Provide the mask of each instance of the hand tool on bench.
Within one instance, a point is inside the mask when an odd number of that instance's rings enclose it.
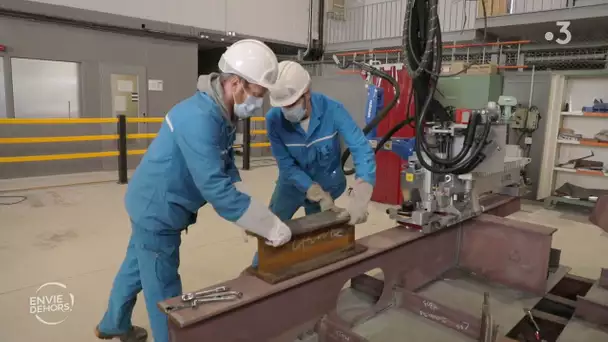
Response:
[[[182,302],[187,302],[191,301],[195,299],[209,297],[213,296],[228,295],[234,295],[238,297],[242,297],[242,293],[235,291],[230,291],[230,288],[225,286],[222,286],[212,289],[195,292],[186,293],[181,296]]]
[[[240,299],[242,296],[242,292],[237,294],[220,294],[203,297],[196,298],[190,301],[185,302],[179,305],[167,307],[166,311],[170,312],[174,311],[188,308],[195,309],[200,305],[206,303],[218,302],[229,301],[234,301]]]

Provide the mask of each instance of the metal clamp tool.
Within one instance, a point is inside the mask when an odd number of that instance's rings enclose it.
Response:
[[[230,288],[225,286],[221,286],[216,288],[208,290],[202,290],[204,291],[186,293],[181,296],[182,301],[184,302],[188,302],[198,298],[207,297],[213,295],[223,294],[229,292]],[[237,294],[237,292],[232,291],[232,292],[228,294]]]
[[[201,304],[213,302],[230,301],[238,300],[242,297],[242,293],[233,291],[228,292],[221,294],[215,295],[211,295],[203,297],[195,298],[190,301],[187,301],[180,305],[166,307],[165,311],[170,312],[188,308],[195,309]]]
[[[242,298],[243,293],[236,291],[230,291],[230,288],[225,286],[221,286],[216,288],[208,290],[202,290],[204,291],[186,293],[181,296],[182,304],[174,306],[168,306],[165,311],[169,312],[187,308],[195,309],[201,304],[205,303],[237,300]]]

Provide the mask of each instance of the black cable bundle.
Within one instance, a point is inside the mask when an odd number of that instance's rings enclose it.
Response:
[[[425,133],[425,123],[433,120],[433,113],[429,109],[433,100],[441,70],[442,43],[440,26],[437,9],[437,0],[409,0],[404,18],[403,33],[403,51],[405,58],[404,63],[413,82],[414,100],[416,111],[415,115],[416,123],[416,146],[415,151],[419,161],[423,167],[434,173],[443,174],[449,173],[458,174],[464,174],[470,172],[486,158],[482,150],[489,143],[487,139],[491,129],[491,120],[486,120],[483,132],[480,137],[476,137],[477,126],[481,123],[481,116],[475,114],[467,128],[465,141],[462,150],[455,156],[450,156],[448,150],[439,151],[445,156],[438,156],[436,151],[431,150],[438,148],[428,143]],[[450,148],[451,144],[442,144],[444,149]]]
[[[376,76],[386,80],[392,85],[395,91],[395,95],[389,104],[380,111],[373,120],[368,123],[363,129],[363,133],[366,135],[373,129],[387,116],[390,111],[396,104],[400,96],[400,88],[398,82],[390,75],[376,68],[364,63],[353,61],[343,65],[335,57],[334,59],[339,68],[345,69],[351,66],[354,66],[362,70],[367,72],[373,76]],[[341,162],[345,175],[351,175],[356,171],[353,169],[347,170],[343,168],[350,155],[350,150],[346,149],[342,156]],[[383,138],[389,137],[377,145],[375,152],[376,153],[380,150],[383,145],[394,133],[388,134]]]

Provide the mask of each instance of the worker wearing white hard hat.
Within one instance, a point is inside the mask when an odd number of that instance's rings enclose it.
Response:
[[[273,108],[266,114],[266,124],[272,152],[277,161],[279,169],[279,175],[270,204],[270,210],[284,221],[290,219],[300,207],[304,206],[307,215],[321,211],[330,210],[341,211],[341,215],[350,216],[350,224],[358,224],[366,221],[368,213],[367,208],[370,201],[375,180],[376,165],[374,153],[367,139],[342,104],[320,93],[311,92],[311,78],[308,72],[298,63],[291,61],[279,62],[279,75],[275,86],[271,88],[270,101]],[[341,166],[341,155],[340,136],[352,153],[356,174],[356,180],[349,195],[349,203],[346,210],[339,210],[334,204],[334,200],[342,194],[346,187],[346,179]],[[257,254],[252,266],[257,266]]]
[[[266,238],[271,246],[280,246],[291,239],[291,230],[262,203],[258,203],[240,189],[241,178],[235,165],[232,148],[235,137],[236,119],[249,117],[260,108],[268,88],[274,85],[278,72],[278,62],[273,52],[262,42],[247,39],[236,42],[223,54],[219,62],[220,74],[215,73],[199,77],[198,91],[191,97],[177,104],[168,112],[156,139],[152,142],[130,181],[125,198],[126,208],[131,220],[132,232],[125,259],[115,279],[106,313],[94,332],[99,339],[117,338],[121,341],[146,341],[147,331],[131,324],[131,315],[139,292],[143,290],[154,340],[158,342],[169,342],[167,316],[157,308],[157,303],[182,293],[181,279],[178,270],[181,233],[196,220],[198,210],[208,202],[220,216],[245,230]]]

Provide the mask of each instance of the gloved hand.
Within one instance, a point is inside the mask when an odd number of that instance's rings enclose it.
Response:
[[[306,198],[310,201],[319,203],[320,207],[321,207],[321,211],[325,211],[334,209],[335,207],[333,199],[329,193],[325,192],[319,184],[313,183],[307,191],[306,194]]]
[[[349,203],[346,210],[338,215],[341,217],[350,217],[349,224],[352,225],[363,223],[367,221],[368,213],[368,207],[373,191],[373,186],[365,181],[358,179],[349,194]]]
[[[268,245],[276,247],[280,246],[290,241],[292,233],[289,227],[285,224],[264,205],[256,201],[252,197],[249,207],[241,217],[236,222],[237,225],[245,230],[265,238]]]

